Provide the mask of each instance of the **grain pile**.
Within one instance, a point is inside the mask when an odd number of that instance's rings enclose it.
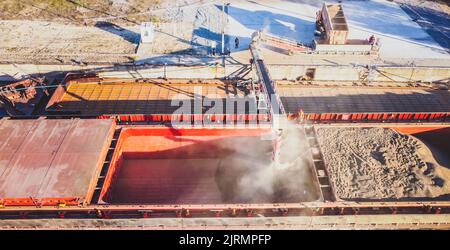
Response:
[[[444,180],[450,170],[436,163],[431,152],[422,142],[411,136],[401,134],[394,130],[381,128],[318,128],[317,134],[330,177],[338,197],[342,199],[390,199],[413,198],[432,198],[450,193],[450,184]]]

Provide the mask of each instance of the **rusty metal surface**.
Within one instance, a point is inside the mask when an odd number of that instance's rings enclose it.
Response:
[[[333,202],[309,202],[287,203],[258,203],[246,204],[242,203],[216,204],[179,204],[163,205],[159,204],[149,205],[140,204],[114,205],[104,204],[102,205],[96,204],[85,206],[68,206],[64,207],[54,206],[39,207],[27,206],[4,207],[0,209],[0,214],[3,212],[19,212],[24,211],[33,212],[42,212],[63,211],[72,212],[77,211],[81,212],[108,211],[179,211],[183,210],[198,211],[211,211],[244,210],[262,210],[266,209],[270,210],[277,209],[319,209],[323,208],[332,209],[363,209],[365,208],[374,210],[384,208],[391,209],[410,209],[412,208],[421,209],[430,207],[435,208],[443,208],[450,209],[450,201],[391,201],[369,202],[343,201],[335,201]]]
[[[31,205],[35,204],[50,205],[67,202],[81,203],[89,201],[96,180],[114,131],[115,124],[110,120],[83,120],[79,119],[55,120],[38,119],[40,120],[2,120],[0,124],[0,201],[5,205]]]
[[[33,78],[6,85],[0,87],[0,107],[2,106],[3,111],[3,115],[0,110],[0,116],[2,116],[8,114],[11,116],[32,115],[36,108],[36,107],[44,96],[48,95],[48,91],[44,88],[40,88],[44,85],[45,78]]]
[[[0,228],[3,230],[12,230],[23,229],[27,230],[58,229],[100,229],[104,230],[113,229],[115,230],[120,229],[125,230],[130,229],[165,230],[202,230],[207,229],[211,230],[218,229],[225,230],[288,229],[425,229],[450,229],[450,215],[366,215],[350,216],[318,216],[314,217],[308,216],[272,217],[244,218],[160,218],[138,219],[116,219],[112,220],[104,219],[50,219],[6,220],[0,221]]]
[[[434,90],[423,88],[387,88],[371,87],[311,87],[295,85],[278,85],[277,89],[281,99],[287,112],[296,113],[302,109],[305,113],[375,113],[402,112],[450,112],[450,91],[446,90]]]

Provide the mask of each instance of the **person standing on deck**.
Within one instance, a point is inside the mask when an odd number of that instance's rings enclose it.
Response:
[[[239,46],[239,39],[237,36],[235,39],[235,48],[236,50]]]
[[[216,49],[217,45],[216,41],[212,41],[211,44],[212,55],[215,56],[216,54]]]

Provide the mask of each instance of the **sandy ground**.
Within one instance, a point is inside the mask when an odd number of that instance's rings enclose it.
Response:
[[[97,61],[104,62],[115,62],[127,60],[126,57],[134,55],[137,44],[139,40],[139,36],[135,28],[130,27],[121,30],[117,30],[112,27],[91,27],[61,24],[59,23],[39,21],[0,21],[0,53],[2,61],[17,62],[48,63],[63,63],[70,64],[78,61],[87,62]]]
[[[80,1],[66,0],[2,0],[0,3],[0,18],[6,20],[26,20],[55,21],[74,24],[80,24],[94,22],[98,20],[111,20],[123,24],[142,21],[151,17],[150,12],[156,9],[166,8],[169,5],[173,4],[173,0],[84,0]],[[188,4],[196,0],[178,0],[179,4]]]
[[[137,59],[135,53],[139,44],[140,37],[139,32],[139,26],[127,26],[123,27],[108,24],[95,26],[83,26],[40,21],[0,21],[0,61],[5,62],[47,64],[95,63],[114,63],[132,61]],[[192,23],[177,22],[173,23],[160,23],[155,28],[155,41],[148,54],[155,55],[170,53],[186,53],[191,49]]]
[[[343,199],[390,199],[413,198],[430,198],[450,194],[450,185],[449,181],[450,173],[449,166],[450,162],[445,163],[446,167],[439,165],[433,157],[432,152],[420,141],[413,137],[399,133],[391,129],[375,128],[318,128],[317,132],[326,165],[337,196]]]
[[[196,61],[191,58],[207,56],[215,40],[220,51],[221,30],[220,1],[207,0],[161,1],[156,5],[152,4],[153,0],[143,1],[140,7],[137,1],[117,1],[110,6],[92,4],[92,10],[78,6],[76,10],[78,14],[68,19],[47,14],[35,17],[43,10],[28,7],[17,15],[4,13],[0,17],[6,21],[0,21],[0,56],[2,62],[29,63],[68,63],[72,62],[101,63],[134,62],[143,63],[179,63],[185,61]],[[395,3],[382,0],[369,1],[344,1],[344,10],[350,26],[349,39],[367,39],[372,33],[381,38],[382,43],[381,56],[385,58],[395,58],[405,60],[416,58],[432,58],[445,59],[450,57],[440,45],[417,23]],[[266,0],[256,1],[230,0],[226,17],[226,45],[235,57],[243,57],[242,62],[247,62],[250,55],[246,53],[251,35],[256,30],[263,29],[272,34],[300,41],[309,44],[314,39],[315,13],[320,7],[320,3],[300,0],[284,1]],[[156,28],[154,43],[139,54],[135,55],[139,41],[139,24],[143,21],[154,21]],[[215,59],[203,58],[197,61],[210,64]],[[235,49],[233,41],[237,36],[240,40],[240,46]],[[179,58],[180,54],[192,59]],[[370,8],[372,15],[365,15]],[[102,8],[109,9],[105,13]]]
[[[158,9],[148,9],[144,8],[140,14],[144,16],[151,12],[157,19],[148,18],[143,21],[154,21],[155,29],[155,37],[154,42],[145,53],[144,58],[139,58],[136,54],[140,39],[139,22],[125,20],[119,16],[105,16],[100,13],[94,18],[86,18],[85,22],[75,22],[71,20],[61,20],[56,17],[47,17],[47,22],[27,16],[7,16],[18,18],[13,20],[0,20],[0,61],[4,62],[46,64],[113,63],[138,61],[145,62],[150,56],[153,62],[171,62],[170,55],[164,58],[165,54],[191,54],[193,30],[197,10],[210,1],[202,1],[186,0],[177,2],[161,1]]]

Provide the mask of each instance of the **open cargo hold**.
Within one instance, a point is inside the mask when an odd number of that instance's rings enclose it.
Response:
[[[305,163],[301,166],[295,166],[287,170],[276,171],[269,166],[273,149],[271,140],[262,140],[261,136],[267,135],[271,130],[251,128],[243,129],[204,128],[178,129],[162,127],[131,127],[122,129],[100,197],[100,203],[121,204],[215,204],[238,203],[267,203],[313,201],[322,199],[316,175],[313,167],[311,155],[306,153]]]
[[[450,201],[450,160],[449,156],[450,148],[450,126],[437,124],[423,125],[366,125],[350,126],[333,124],[335,125],[321,125],[315,126],[317,136],[323,155],[326,168],[329,174],[335,197],[339,201],[345,200],[353,201]]]
[[[425,88],[366,87],[327,87],[309,86],[289,85],[277,84],[277,90],[279,95],[287,112],[293,114],[302,114],[304,119],[320,122],[347,121],[357,122],[366,121],[411,121],[415,120],[426,121],[444,121],[450,118],[450,91],[446,90],[436,90]]]
[[[89,120],[73,119],[59,120],[53,119],[19,120],[1,119],[0,124],[0,204],[6,206],[31,206],[77,205],[89,203],[93,194],[95,186],[115,129],[115,123],[111,120]]]
[[[202,80],[174,79],[147,79],[143,80],[123,79],[77,78],[72,77],[65,83],[57,88],[46,108],[47,114],[61,116],[68,115],[72,116],[108,118],[113,117],[120,121],[147,121],[168,122],[173,120],[180,121],[220,121],[229,120],[234,121],[267,120],[268,115],[258,115],[254,112],[239,109],[227,110],[226,100],[242,101],[244,97],[248,95],[249,90],[243,87],[236,87],[235,82],[214,79]],[[202,108],[201,102],[206,96],[212,102],[209,106],[213,105],[215,101],[220,101],[224,110],[216,115],[207,115],[208,108]],[[180,115],[175,113],[181,106],[191,104],[191,114]],[[199,109],[194,107],[194,99],[198,105]],[[246,99],[249,103],[252,99]]]

